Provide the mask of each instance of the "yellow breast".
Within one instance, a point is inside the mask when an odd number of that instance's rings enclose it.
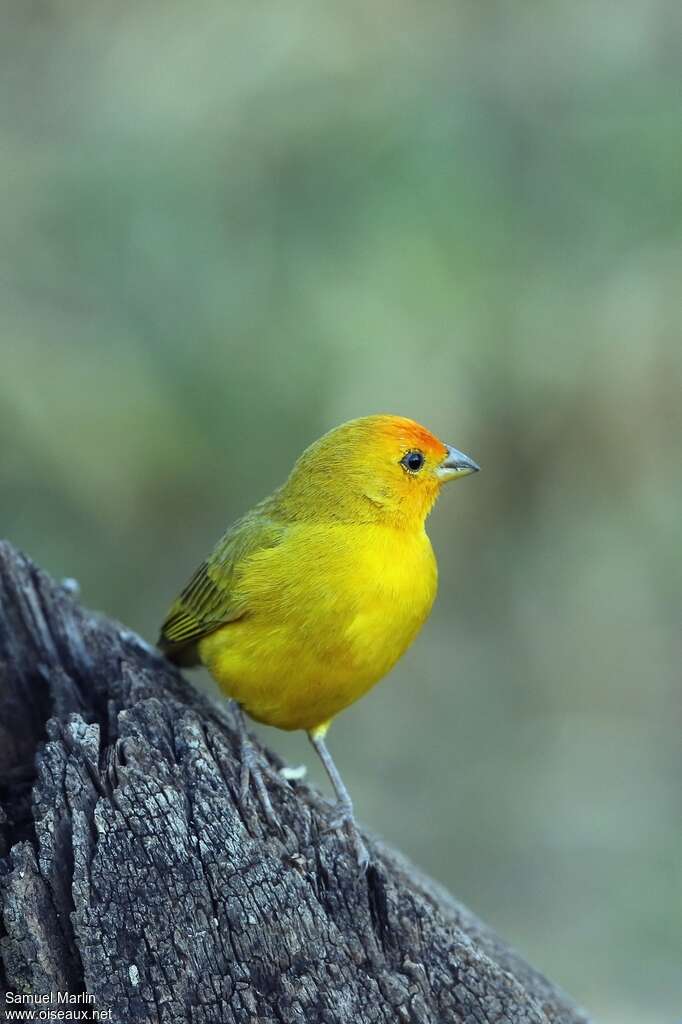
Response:
[[[214,632],[200,641],[200,656],[226,693],[236,699],[253,718],[286,729],[312,729],[327,722],[363,694],[390,670],[411,643],[430,611],[437,588],[437,569],[431,545],[423,529],[409,532],[392,527],[300,524],[285,544],[257,552],[244,566],[239,585],[246,595],[248,611],[243,618]]]

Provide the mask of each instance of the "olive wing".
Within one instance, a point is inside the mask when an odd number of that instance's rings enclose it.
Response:
[[[248,611],[248,596],[239,585],[240,570],[245,560],[260,549],[278,546],[283,540],[284,527],[255,514],[238,522],[219,542],[211,555],[198,568],[171,607],[161,628],[158,647],[171,658],[185,664],[195,662],[194,649],[198,641],[218,628],[243,617]]]

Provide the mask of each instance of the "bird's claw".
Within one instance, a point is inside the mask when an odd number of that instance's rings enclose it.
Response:
[[[333,808],[334,812],[324,832],[327,833],[344,831],[350,840],[359,870],[365,874],[370,862],[369,852],[361,836],[356,824],[351,803],[339,801]]]
[[[270,826],[277,830],[281,828],[280,823],[274,810],[260,769],[258,756],[248,737],[242,735],[241,746],[241,763],[240,774],[239,803],[242,808],[246,807],[248,801],[250,782],[253,781],[259,800],[266,818]]]

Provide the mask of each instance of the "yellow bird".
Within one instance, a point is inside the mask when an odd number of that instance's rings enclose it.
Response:
[[[235,701],[242,742],[241,799],[245,798],[251,776],[269,819],[275,817],[245,730],[242,710],[255,720],[286,730],[305,729],[327,772],[337,797],[333,827],[346,827],[361,867],[368,865],[368,855],[355,825],[351,800],[324,741],[332,718],[362,696],[390,670],[412,642],[430,612],[437,589],[437,563],[424,525],[444,482],[478,471],[477,463],[412,420],[392,415],[374,415],[346,422],[312,444],[299,458],[286,482],[229,529],[177,598],[162,626],[159,646],[170,659],[181,665],[204,664],[226,694]]]

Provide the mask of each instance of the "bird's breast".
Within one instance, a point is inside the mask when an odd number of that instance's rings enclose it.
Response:
[[[254,718],[282,728],[311,728],[325,722],[359,698],[391,669],[415,637],[431,609],[437,586],[437,566],[426,532],[410,533],[390,528],[332,526],[302,527],[288,538],[286,545],[257,553],[246,568],[240,583],[248,597],[248,612],[240,619],[202,640],[201,655],[216,679]]]
[[[365,547],[355,553],[353,572],[349,581],[354,597],[349,603],[352,610],[346,622],[345,631],[351,657],[356,664],[378,678],[385,674],[405,651],[416,635],[430,611],[437,590],[437,568],[431,545],[425,533],[412,534],[392,529],[378,532]]]

